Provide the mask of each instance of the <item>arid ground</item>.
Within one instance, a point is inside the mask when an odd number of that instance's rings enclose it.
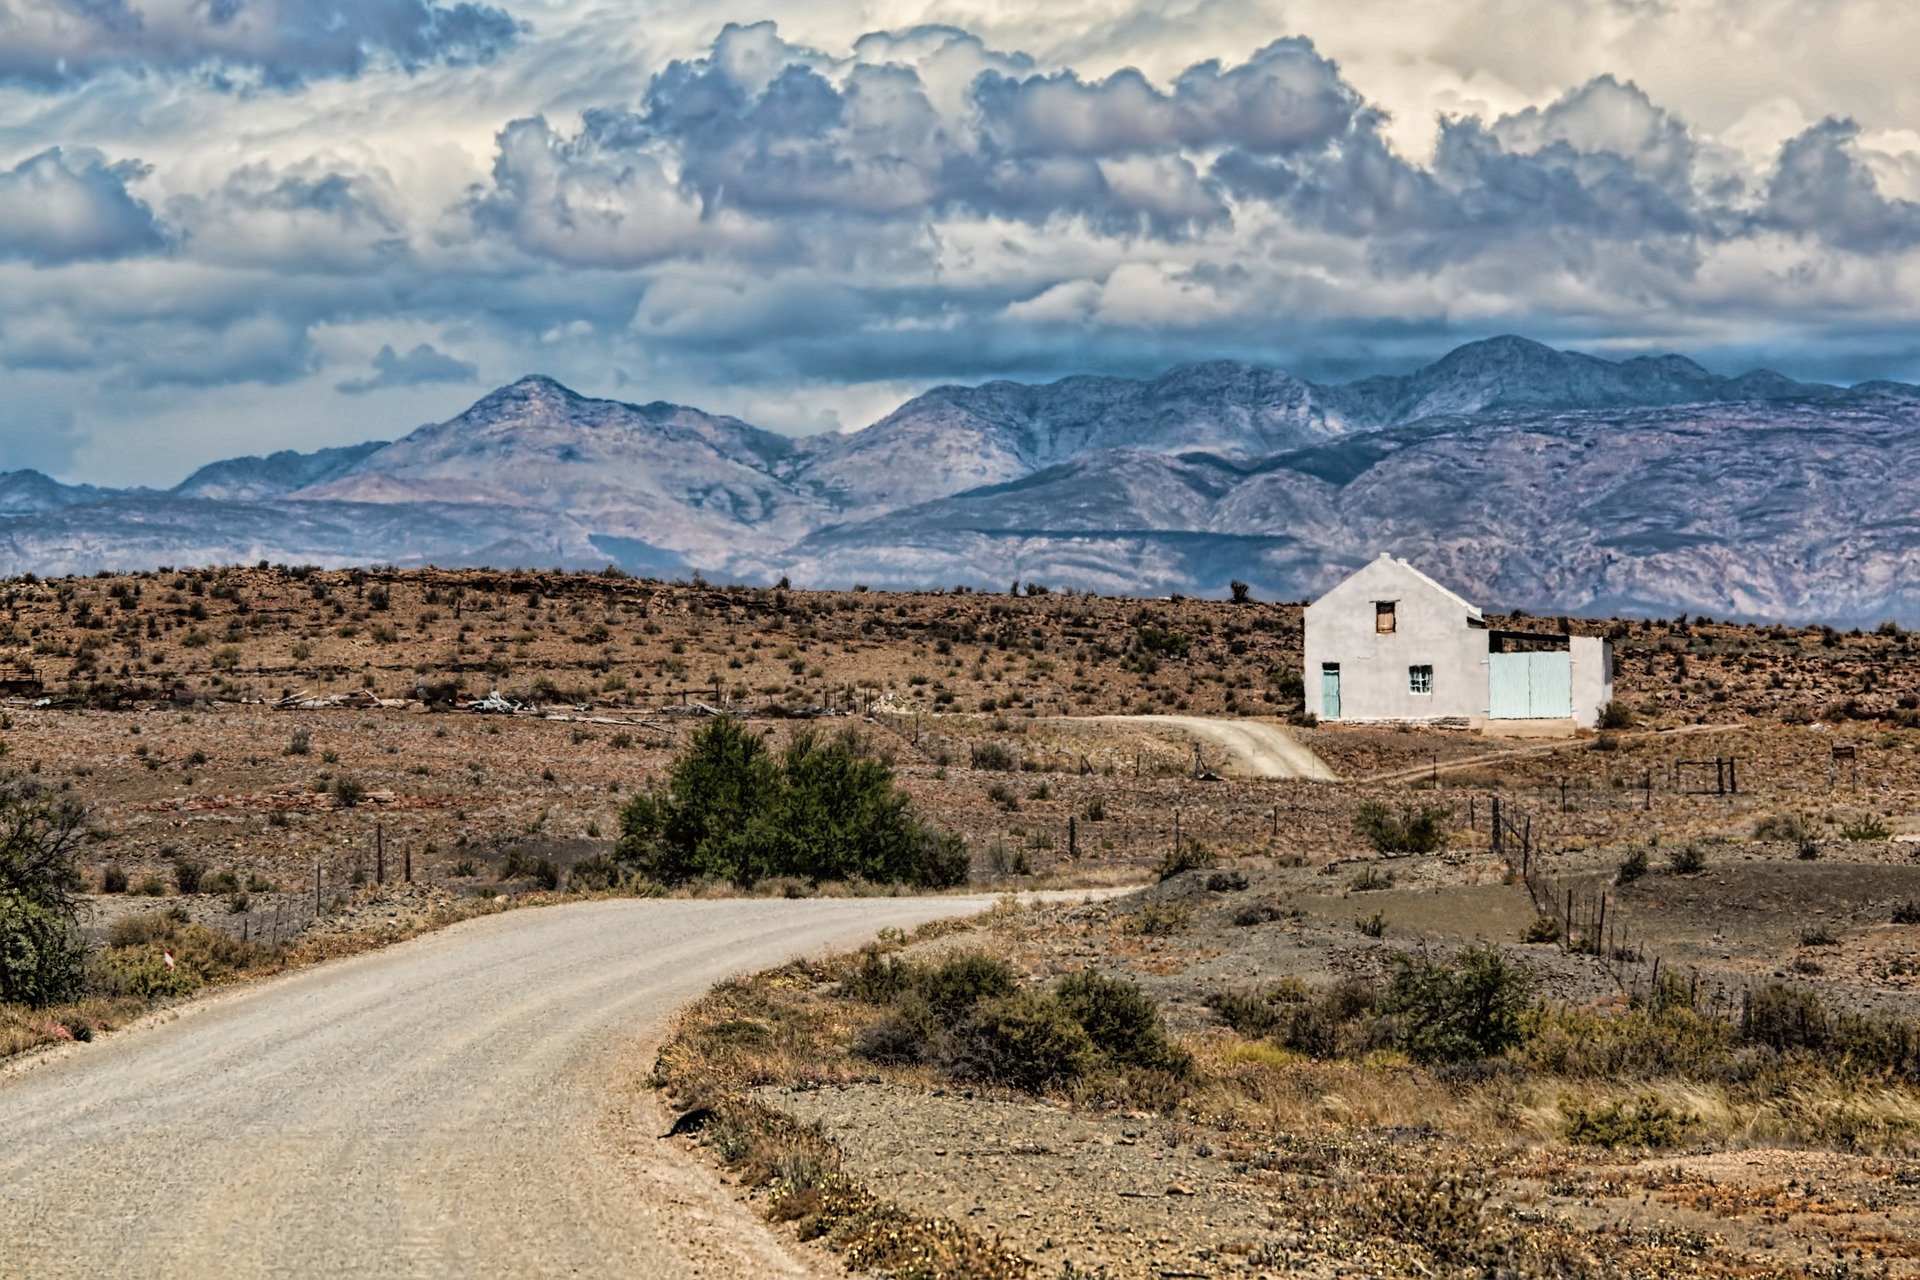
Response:
[[[1756,990],[1805,992],[1828,1019],[1920,1019],[1920,674],[1909,634],[1667,621],[1572,620],[1617,647],[1617,728],[1558,742],[1492,741],[1458,731],[1318,726],[1302,713],[1297,605],[1033,595],[810,593],[535,572],[327,572],[266,568],[5,584],[4,650],[20,667],[7,715],[8,764],[88,806],[89,932],[169,908],[252,949],[228,968],[269,965],[285,947],[354,950],[355,938],[551,887],[612,848],[623,800],[661,773],[707,715],[725,710],[772,737],[852,728],[890,758],[923,816],[966,837],[978,889],[1152,882],[1138,898],[1001,913],[974,930],[902,945],[916,963],[975,947],[1038,988],[1086,967],[1139,981],[1197,1065],[1182,1086],[1019,1090],[960,1083],[932,1065],[886,1066],[853,1051],[878,1012],[836,995],[843,970],[813,973],[793,1009],[749,985],[766,1010],[726,1008],[780,1038],[796,1017],[810,1029],[777,1054],[715,1055],[696,1013],[686,1041],[721,1064],[685,1062],[678,1078],[819,1126],[857,1181],[990,1240],[1036,1275],[1448,1274],[1863,1275],[1920,1271],[1920,1092],[1896,1070],[1763,1062],[1735,1030],[1715,1061],[1604,1069],[1534,1046],[1470,1071],[1416,1063],[1385,1044],[1315,1057],[1235,1006],[1390,980],[1398,955],[1446,959],[1484,941],[1525,966],[1554,1017],[1624,1016],[1677,981],[1709,1039],[1739,1025]],[[1312,753],[1336,780],[1250,777],[1216,736],[1123,715],[1258,720]],[[1430,853],[1382,853],[1356,826],[1370,805],[1431,816],[1445,843]],[[1635,1121],[1649,1097],[1674,1118],[1602,1144],[1580,1117]],[[65,1024],[10,1009],[2,1049],[59,1038]],[[497,690],[517,712],[463,709]]]

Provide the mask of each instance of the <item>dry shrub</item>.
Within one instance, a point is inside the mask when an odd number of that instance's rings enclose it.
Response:
[[[73,1002],[34,1011],[18,1004],[0,1004],[0,1060],[46,1045],[81,1040],[90,1040],[97,1033],[109,1031],[123,1025],[147,1010],[147,1001],[134,997],[89,996]]]
[[[203,985],[280,966],[282,954],[274,948],[242,940],[188,921],[183,911],[175,910],[120,918],[109,930],[106,948],[89,960],[88,985],[103,994],[153,999],[191,994]],[[165,956],[171,955],[174,963],[168,967]]]
[[[735,1099],[720,1103],[707,1130],[708,1139],[725,1164],[739,1172],[742,1183],[763,1193],[762,1209],[771,1221],[792,1223],[799,1239],[818,1240],[842,1257],[849,1271],[868,1272],[904,1280],[1018,1280],[1032,1273],[1032,1264],[1014,1252],[947,1219],[915,1215],[867,1190],[845,1171],[839,1149],[817,1129],[760,1104]]]
[[[1122,931],[1127,934],[1141,936],[1168,936],[1185,930],[1192,922],[1193,911],[1184,904],[1160,901],[1148,901],[1135,911],[1125,916],[1122,921]]]
[[[1657,1094],[1648,1092],[1631,1099],[1615,1099],[1590,1108],[1572,1104],[1567,1106],[1566,1138],[1571,1144],[1608,1148],[1663,1149],[1679,1145],[1699,1124],[1698,1117],[1670,1106]]]
[[[1196,839],[1188,838],[1182,840],[1177,847],[1163,856],[1156,868],[1156,878],[1163,882],[1186,872],[1200,870],[1210,870],[1218,865],[1218,855],[1208,846]]]

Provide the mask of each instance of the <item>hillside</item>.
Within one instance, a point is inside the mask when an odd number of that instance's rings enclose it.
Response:
[[[1920,388],[1883,381],[1845,388],[1794,381],[1763,370],[1725,378],[1676,355],[1615,362],[1504,337],[1469,345],[1418,371],[1330,387],[1260,366],[1226,362],[1181,366],[1155,378],[1075,377],[1048,384],[933,388],[862,431],[795,441],[726,416],[663,402],[635,405],[582,396],[543,376],[494,391],[461,414],[384,443],[212,463],[169,492],[69,486],[29,471],[0,476],[0,572],[50,574],[224,563],[621,568],[638,574],[920,589],[1023,581],[1125,594],[1221,594],[1237,579],[1274,598],[1306,597],[1384,549],[1407,557],[1493,607],[1663,614],[1681,612],[1845,624],[1920,620],[1910,565],[1920,549],[1913,476],[1920,457]]]

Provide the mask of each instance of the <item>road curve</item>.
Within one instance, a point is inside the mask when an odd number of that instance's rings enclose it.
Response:
[[[986,909],[991,897],[930,899],[610,901],[510,912],[188,1004],[177,1015],[0,1074],[0,1276],[13,1277],[426,1276],[724,1278],[813,1274],[706,1173],[650,1139],[660,1118],[634,1083],[675,1010],[722,978],[899,927]]]
[[[1080,718],[1097,722],[1174,728],[1225,750],[1228,758],[1227,772],[1242,776],[1271,779],[1337,780],[1334,771],[1278,724],[1263,720],[1167,715],[1114,715]]]

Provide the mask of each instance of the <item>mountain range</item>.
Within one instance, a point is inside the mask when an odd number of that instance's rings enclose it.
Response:
[[[67,486],[36,472],[0,473],[0,572],[51,574],[234,562],[601,567],[825,586],[1006,587],[1017,580],[1127,594],[1221,593],[1237,578],[1268,597],[1308,597],[1383,549],[1406,557],[1484,604],[1557,612],[1673,612],[1855,623],[1920,617],[1920,387],[1885,381],[1838,387],[1760,371],[1724,378],[1679,355],[1611,361],[1505,336],[1467,345],[1417,371],[1332,386],[1246,362],[1186,364],[1151,379],[1079,376],[1048,383],[934,387],[863,430],[797,440],[688,406],[589,399],[546,377],[528,377],[487,395],[459,416],[383,443],[213,462],[170,490]]]

